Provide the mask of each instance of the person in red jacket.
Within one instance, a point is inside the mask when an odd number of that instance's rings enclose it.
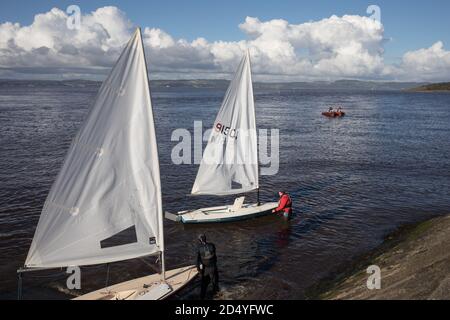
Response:
[[[284,217],[289,217],[292,213],[292,201],[290,197],[286,192],[280,190],[279,194],[280,198],[279,200],[278,207],[272,210],[272,213],[282,213]]]

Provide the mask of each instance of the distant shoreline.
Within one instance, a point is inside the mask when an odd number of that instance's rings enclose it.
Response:
[[[418,223],[402,226],[386,237],[384,242],[377,248],[350,265],[342,266],[333,274],[307,290],[307,298],[312,299],[336,300],[395,299],[450,299],[450,232],[450,214]],[[369,290],[366,285],[369,274],[365,271],[369,265],[378,265],[381,270],[381,290]]]
[[[254,81],[253,85],[255,89],[264,90],[332,90],[369,91],[395,91],[399,92],[408,90],[428,84],[421,82],[376,81],[352,80],[345,80],[327,81],[302,81],[280,82],[274,82]],[[186,79],[172,80],[150,79],[150,88],[182,88],[215,89],[226,89],[229,84],[229,80],[225,79]],[[99,86],[103,82],[96,80],[67,79],[49,80],[0,79],[0,86],[24,86],[47,85],[75,87],[80,86]]]
[[[333,81],[294,81],[278,82],[254,81],[253,85],[255,89],[264,90],[340,90],[363,91],[393,91],[410,93],[414,92],[419,93],[443,93],[450,92],[450,82],[440,83],[407,82],[395,81],[379,81],[342,79]],[[155,88],[183,88],[206,89],[227,89],[230,79],[178,79],[174,80],[154,79],[150,79],[150,87]],[[22,79],[0,79],[0,86],[8,86],[23,85],[27,86],[40,85],[70,86],[74,87],[81,86],[100,86],[103,81],[97,80],[70,79],[44,80]]]
[[[415,93],[450,93],[450,90],[405,90],[406,92]]]
[[[408,89],[404,91],[410,92],[429,93],[438,92],[436,93],[443,92],[450,92],[450,82],[445,82],[443,83],[436,83],[424,85],[409,89]]]

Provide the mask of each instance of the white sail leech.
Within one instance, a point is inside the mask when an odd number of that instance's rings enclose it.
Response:
[[[251,73],[250,56],[248,50],[242,59],[225,95],[222,105],[218,113],[195,180],[191,193],[199,195],[230,195],[248,192],[259,188],[257,145],[256,124]],[[240,187],[234,188],[232,183],[240,185]]]
[[[161,184],[156,139],[145,57],[140,30],[138,29],[125,48],[116,64],[100,89],[96,100],[69,150],[61,170],[48,195],[25,263],[26,268],[43,268],[90,265],[124,260],[157,253],[163,250]],[[99,242],[133,226],[135,226],[137,242],[106,248],[102,248]]]

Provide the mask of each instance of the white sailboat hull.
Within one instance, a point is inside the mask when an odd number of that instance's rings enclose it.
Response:
[[[74,300],[161,300],[166,298],[173,294],[182,288],[195,278],[199,274],[195,266],[189,266],[166,271],[166,281],[161,281],[161,274],[154,274],[131,280],[117,284],[88,293],[73,299]]]
[[[268,203],[262,203],[258,206],[256,203],[250,204],[245,204],[240,208],[234,211],[232,205],[228,206],[222,206],[203,208],[191,211],[181,211],[176,214],[173,214],[166,212],[166,218],[187,224],[210,223],[215,223],[230,222],[249,219],[269,214],[278,206],[278,202],[272,202]]]

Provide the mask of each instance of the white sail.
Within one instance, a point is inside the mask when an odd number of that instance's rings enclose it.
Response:
[[[198,173],[191,194],[227,195],[247,192],[258,188],[258,168],[257,145],[255,112],[251,74],[250,57],[248,51],[242,59],[226,93],[224,100],[214,123],[212,131],[200,165]]]
[[[45,202],[33,241],[25,263],[25,267],[52,267],[77,266],[113,262],[152,254],[163,250],[161,187],[157,148],[145,56],[139,28],[125,48],[119,59],[100,89],[96,100],[69,150],[61,170]],[[137,242],[102,248],[101,241],[134,226]]]

